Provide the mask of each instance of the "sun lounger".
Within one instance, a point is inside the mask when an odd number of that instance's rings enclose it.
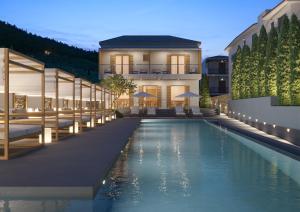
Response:
[[[14,124],[10,124],[9,129],[9,138],[11,139],[15,139],[28,136],[28,137],[32,135],[36,135],[40,133],[41,133],[42,129],[40,125],[32,125]],[[2,131],[0,131],[0,139],[4,139],[4,132]],[[4,129],[3,128],[3,124],[0,124],[0,128]]]
[[[131,115],[139,115],[139,107],[134,106],[134,107],[131,108]]]
[[[152,107],[148,107],[150,108],[147,108],[147,115],[156,115],[156,108]]]
[[[184,108],[180,106],[176,106],[175,109],[176,115],[179,116],[185,116],[186,114],[183,109]]]
[[[192,112],[193,116],[201,116],[204,115],[200,112],[200,108],[198,107],[191,107]]]

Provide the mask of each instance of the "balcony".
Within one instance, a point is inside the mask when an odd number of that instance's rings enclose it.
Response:
[[[228,93],[228,87],[224,88],[225,87],[209,87],[210,93],[212,95],[217,95],[224,94]]]
[[[211,69],[207,69],[207,75],[210,76],[224,76],[228,75],[228,69],[223,70],[219,69],[213,69],[209,68]]]
[[[190,65],[180,64],[176,65],[170,64],[142,64],[124,65],[119,65],[102,64],[100,67],[101,72],[104,73],[104,77],[113,74],[122,74],[126,79],[142,80],[149,79],[147,80],[170,79],[179,79],[192,80],[196,79],[200,80],[201,74],[199,73],[198,64],[188,64]]]

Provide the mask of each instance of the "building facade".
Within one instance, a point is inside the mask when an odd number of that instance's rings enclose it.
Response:
[[[236,53],[238,46],[243,47],[244,43],[251,47],[252,43],[252,37],[255,33],[259,35],[260,28],[264,25],[268,33],[272,26],[278,27],[280,24],[283,16],[286,15],[290,18],[292,14],[296,14],[300,18],[300,0],[284,0],[274,7],[274,8],[266,10],[258,16],[257,23],[253,24],[235,38],[225,49],[228,53],[229,59],[229,92],[231,92],[231,83],[232,61],[232,56]]]
[[[204,70],[203,72],[208,76],[210,95],[213,96],[218,96],[228,94],[229,79],[228,76],[228,57],[226,56],[216,56],[212,57],[209,57],[204,60]]]
[[[200,46],[201,42],[170,36],[122,36],[106,40],[100,42],[99,57],[99,69],[100,79],[115,74],[121,74],[127,79],[133,80],[137,87],[136,92],[144,91],[154,96],[147,98],[142,98],[138,99],[133,97],[132,94],[128,95],[124,94],[117,101],[117,107],[124,108],[134,106],[165,108],[171,108],[178,105],[184,105],[188,104],[188,99],[175,97],[187,91],[193,92],[199,94],[199,80],[201,79],[202,67],[201,61],[202,59]],[[198,106],[198,98],[190,98],[190,106]]]

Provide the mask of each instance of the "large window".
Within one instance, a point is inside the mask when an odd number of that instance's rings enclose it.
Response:
[[[182,106],[186,105],[185,104],[185,98],[183,97],[177,97],[177,96],[182,94],[187,91],[185,90],[187,89],[186,86],[182,86],[178,85],[179,86],[171,86],[171,107]]]
[[[185,56],[183,55],[172,55],[171,58],[171,74],[185,74]]]
[[[129,74],[129,56],[127,55],[117,55],[116,58],[116,74]]]
[[[130,96],[126,93],[122,94],[116,101],[116,107],[119,108],[129,108],[131,106],[130,103]]]
[[[143,86],[143,91],[152,95],[154,96],[152,97],[150,97],[144,98],[144,106],[149,107],[158,107],[159,95],[160,90],[159,88],[161,87],[154,85],[146,85],[148,86]]]

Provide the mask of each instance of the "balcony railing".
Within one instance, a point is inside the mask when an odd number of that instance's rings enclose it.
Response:
[[[209,68],[207,70],[207,74],[210,75],[228,75],[228,69],[223,70],[219,69],[215,69]]]
[[[117,65],[104,64],[100,65],[100,70],[105,74],[200,74],[198,70],[198,64],[180,64],[176,65],[170,64],[146,64],[118,65]]]
[[[220,87],[209,87],[210,92],[211,94],[220,93],[228,93],[228,87],[224,88]]]

